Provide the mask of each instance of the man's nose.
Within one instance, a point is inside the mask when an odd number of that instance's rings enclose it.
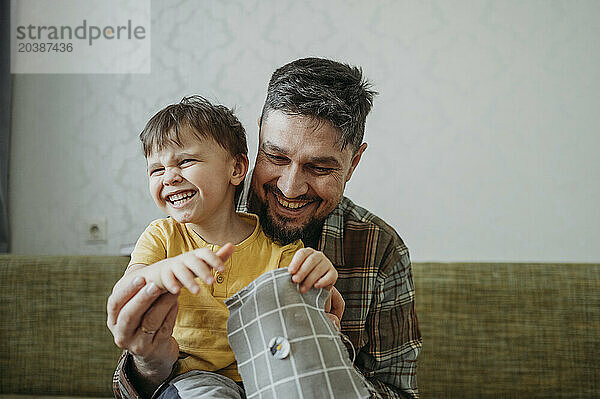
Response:
[[[303,172],[298,166],[290,165],[284,169],[277,181],[277,188],[288,198],[294,198],[306,194],[308,191],[308,184]]]
[[[163,176],[163,184],[166,185],[170,185],[175,184],[181,182],[183,178],[182,177],[179,168],[166,168],[165,172]]]

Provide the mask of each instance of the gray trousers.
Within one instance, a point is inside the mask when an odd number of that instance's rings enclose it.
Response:
[[[242,385],[222,375],[210,372],[197,370],[193,370],[176,377],[169,382],[155,399],[245,399],[246,397]]]

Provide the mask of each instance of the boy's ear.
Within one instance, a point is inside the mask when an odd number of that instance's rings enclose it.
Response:
[[[244,154],[239,154],[234,157],[234,163],[230,181],[233,185],[237,186],[243,182],[248,171],[249,166],[249,162],[248,157]]]

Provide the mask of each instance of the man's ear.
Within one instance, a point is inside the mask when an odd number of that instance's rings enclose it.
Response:
[[[362,156],[362,155],[367,148],[367,144],[366,142],[361,144],[361,145],[355,153],[352,158],[350,168],[347,176],[346,177],[346,181],[347,183],[350,179]]]
[[[236,186],[243,182],[246,175],[248,171],[249,165],[249,161],[247,155],[243,154],[239,154],[234,157],[234,161],[233,168],[230,180],[231,183]]]
[[[259,115],[257,119],[258,129],[258,134],[259,146],[260,146],[261,128],[263,127],[261,126],[262,120],[262,115]]]

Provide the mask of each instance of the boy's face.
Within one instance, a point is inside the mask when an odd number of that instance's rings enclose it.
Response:
[[[221,217],[226,216],[233,210],[235,186],[243,181],[247,168],[240,168],[239,161],[234,159],[231,155],[211,138],[199,139],[187,131],[183,133],[182,147],[172,144],[159,151],[153,151],[147,158],[150,193],[157,206],[180,223],[190,223],[202,225],[208,223],[218,223]]]

